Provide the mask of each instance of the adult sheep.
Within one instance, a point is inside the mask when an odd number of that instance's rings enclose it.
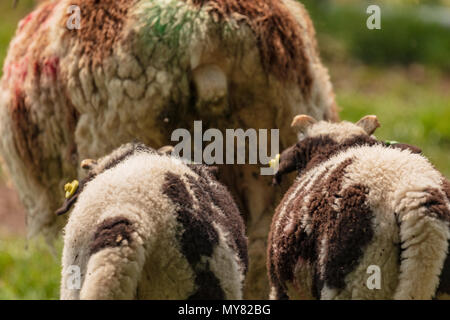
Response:
[[[60,213],[67,212],[74,203],[74,207],[64,231],[64,242],[61,293],[63,299],[241,299],[244,279],[248,264],[245,228],[238,209],[227,189],[216,180],[214,169],[201,165],[187,164],[176,158],[162,154],[141,144],[130,143],[122,146],[103,158],[82,165],[90,170],[88,176],[74,192],[70,193],[65,205]],[[81,273],[80,288],[73,287],[71,281],[74,276],[70,272],[75,265]]]
[[[274,217],[269,238],[268,266],[271,285],[271,298],[332,299],[417,299],[450,298],[450,257],[449,252],[450,226],[450,183],[428,161],[417,147],[401,144],[387,144],[376,140],[372,134],[379,125],[375,116],[367,116],[356,124],[345,122],[334,124],[322,121],[318,122],[308,116],[297,116],[292,123],[303,131],[301,141],[282,153],[278,171],[274,179],[277,183],[285,173],[298,170],[299,176],[279,205]],[[372,277],[374,270],[379,272]]]
[[[0,87],[0,154],[26,208],[28,233],[32,236],[40,232],[50,236],[55,235],[65,222],[64,218],[57,219],[54,214],[66,178],[84,175],[76,169],[79,159],[101,157],[122,144],[135,139],[156,147],[170,144],[171,133],[177,128],[192,129],[194,120],[203,120],[203,128],[256,128],[277,128],[281,129],[280,148],[287,146],[295,141],[284,120],[300,113],[310,114],[318,119],[337,119],[333,90],[328,75],[318,56],[313,26],[303,6],[293,0],[55,0],[45,2],[20,22],[15,38],[11,42]],[[266,291],[264,262],[265,244],[274,202],[281,194],[270,189],[268,180],[260,176],[258,166],[254,165],[220,166],[220,176],[235,197],[247,221],[252,259],[249,278],[251,285],[249,297],[263,297]],[[81,22],[77,27],[77,14]]]

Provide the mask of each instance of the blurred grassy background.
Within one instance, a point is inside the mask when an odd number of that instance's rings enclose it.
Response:
[[[51,253],[47,245],[42,241],[28,241],[23,237],[9,235],[0,239],[0,300],[23,299],[58,299],[59,295],[59,285],[61,269],[60,264],[60,254],[62,247],[61,242],[58,242],[54,249],[55,253]]]
[[[432,163],[448,177],[450,177],[450,0],[418,1],[398,0],[372,1],[350,0],[304,0],[303,2],[310,13],[316,28],[322,58],[329,70],[336,93],[342,119],[354,121],[367,114],[377,114],[382,126],[375,134],[381,139],[399,141],[420,146]],[[381,30],[369,30],[365,25],[369,15],[365,12],[369,4],[378,4],[381,9]]]
[[[341,119],[355,121],[367,114],[377,114],[382,126],[377,132],[378,138],[405,142],[420,146],[431,162],[448,177],[450,177],[450,0],[413,1],[409,0],[364,1],[359,0],[305,0],[304,3],[311,15],[317,30],[319,45],[324,63],[329,69],[341,110]],[[56,244],[56,255],[52,256],[41,240],[29,242],[29,248],[25,249],[26,242],[22,234],[0,233],[0,299],[58,299],[60,271],[59,267],[61,244]],[[33,6],[33,0],[20,0],[18,8],[12,10],[12,0],[3,0],[0,4],[0,67],[6,54],[8,44],[15,30],[17,23]],[[366,25],[366,9],[369,4],[378,4],[381,9],[381,30],[367,30]]]

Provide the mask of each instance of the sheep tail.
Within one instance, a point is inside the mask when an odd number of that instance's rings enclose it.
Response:
[[[118,217],[108,219],[102,222],[100,226],[98,227],[93,240],[90,246],[90,256],[87,265],[86,273],[80,293],[80,299],[97,299],[101,300],[110,299],[135,299],[138,285],[145,262],[145,250],[142,239],[137,236],[136,227],[136,223],[132,223],[128,219]]]
[[[430,299],[434,298],[440,282],[440,277],[447,255],[450,236],[448,221],[450,217],[450,205],[445,193],[438,189],[433,189],[417,192],[407,192],[398,203],[396,211],[401,243],[399,282],[394,297],[401,300],[410,299]]]

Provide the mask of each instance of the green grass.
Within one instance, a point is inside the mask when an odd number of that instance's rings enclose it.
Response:
[[[342,110],[340,115],[343,120],[357,121],[363,116],[369,114],[376,114],[380,120],[381,126],[376,133],[378,138],[384,140],[395,140],[419,146],[434,165],[446,176],[450,178],[450,77],[445,77],[438,72],[428,72],[423,79],[416,81],[410,81],[411,74],[401,69],[393,70],[365,67],[364,66],[356,69],[346,68],[345,72],[339,76],[332,69],[333,78],[350,78],[349,82],[337,86],[337,99]]]
[[[387,66],[399,64],[406,65],[413,63],[420,63],[450,71],[450,60],[448,56],[450,49],[450,27],[442,25],[437,22],[427,21],[419,18],[419,5],[394,5],[390,2],[377,0],[369,2],[361,2],[349,4],[340,4],[335,1],[302,0],[310,12],[321,41],[321,50],[324,55],[332,57],[335,53],[334,46],[330,48],[328,39],[339,42],[349,55],[365,63],[381,66]],[[381,11],[381,30],[370,30],[365,26],[369,15],[365,12],[369,4],[379,4]]]
[[[0,300],[11,299],[59,299],[60,266],[61,262],[60,255],[62,245],[59,241],[55,246],[56,256],[52,255],[49,249],[43,241],[35,240],[28,242],[20,237],[7,236],[0,238]]]

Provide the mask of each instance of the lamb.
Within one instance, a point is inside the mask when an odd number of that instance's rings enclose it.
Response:
[[[0,155],[28,213],[27,222],[29,237],[42,233],[51,239],[66,222],[64,217],[56,218],[54,214],[67,176],[83,178],[83,172],[77,168],[80,159],[102,157],[122,144],[135,139],[157,148],[170,143],[171,134],[177,127],[192,130],[194,120],[202,120],[205,127],[214,127],[223,131],[227,128],[274,128],[287,129],[284,119],[302,112],[320,119],[335,120],[337,116],[334,94],[327,71],[321,63],[318,53],[313,25],[304,7],[295,0],[54,0],[44,2],[20,23],[15,37],[11,42],[0,86]],[[244,213],[248,224],[254,264],[250,269],[251,297],[262,297],[265,291],[265,241],[275,200],[281,193],[270,190],[269,181],[259,176],[259,167],[255,165],[241,166],[220,166],[220,178],[229,188]],[[280,137],[280,147],[284,148],[295,141],[295,135],[285,134]],[[78,11],[80,15],[80,30],[75,26]],[[68,11],[72,6],[78,6],[79,10]]]
[[[138,143],[128,143],[97,161],[83,161],[82,166],[89,169],[89,175],[69,197],[59,213],[64,213],[74,207],[64,231],[64,245],[62,263],[61,299],[241,299],[245,273],[248,267],[247,244],[244,224],[237,207],[227,189],[216,180],[214,168],[193,164],[188,164],[178,158],[166,155]],[[70,286],[73,266],[78,266],[81,274],[81,289],[76,291]]]
[[[333,123],[318,121],[302,114],[294,119],[293,126],[300,130],[298,143],[284,151],[279,158],[279,169],[274,178],[274,183],[279,183],[285,174],[297,170],[298,177],[278,206],[272,222],[269,238],[267,265],[272,299],[413,299],[450,298],[450,261],[449,250],[450,228],[450,182],[431,165],[418,148],[404,144],[390,145],[379,141],[372,135],[379,124],[376,116],[367,116],[355,124],[349,122]],[[373,286],[370,277],[378,267],[380,272],[379,288]]]

